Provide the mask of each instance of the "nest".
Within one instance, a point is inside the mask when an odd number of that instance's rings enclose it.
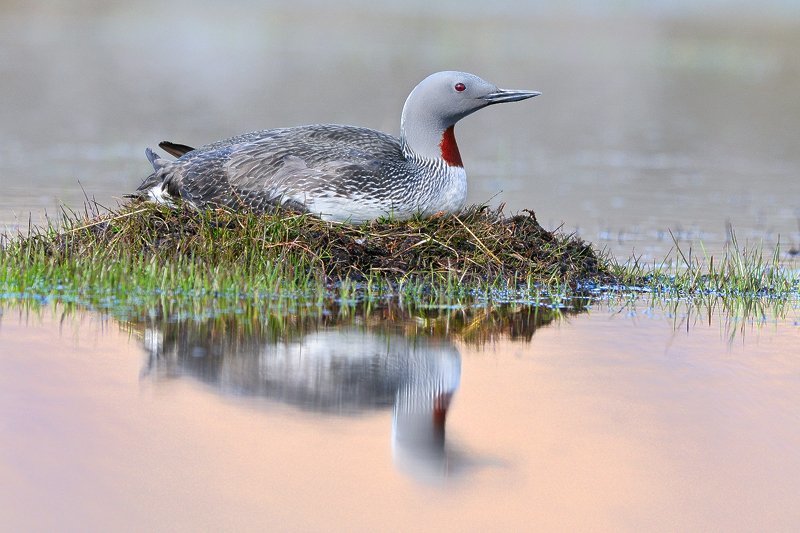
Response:
[[[132,203],[112,212],[91,219],[69,220],[58,232],[46,232],[26,238],[46,248],[48,255],[63,257],[97,256],[101,252],[111,260],[123,260],[131,255],[148,258],[157,263],[188,257],[206,266],[220,268],[259,264],[269,264],[296,274],[298,269],[329,282],[348,280],[359,281],[377,276],[389,282],[445,276],[466,283],[490,282],[501,279],[520,284],[542,283],[575,286],[580,282],[608,280],[611,276],[608,266],[589,244],[573,235],[547,231],[539,225],[533,212],[527,210],[514,216],[505,216],[501,208],[493,210],[483,206],[472,207],[459,214],[399,221],[387,219],[359,225],[326,222],[310,215],[283,211],[262,214],[235,212],[223,209],[197,210],[188,206],[168,207],[144,203]]]

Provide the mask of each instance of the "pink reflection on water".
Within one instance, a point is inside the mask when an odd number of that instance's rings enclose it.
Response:
[[[482,349],[462,342],[429,345],[447,362],[460,354],[460,385],[448,408],[445,447],[436,433],[423,433],[447,459],[468,467],[447,483],[421,484],[397,467],[391,428],[404,411],[396,408],[404,393],[390,395],[386,407],[353,407],[334,413],[260,394],[229,393],[219,382],[236,383],[243,368],[226,361],[214,382],[185,371],[139,377],[146,359],[139,338],[89,314],[62,322],[47,316],[22,321],[7,313],[0,324],[0,516],[13,529],[174,529],[263,528],[267,524],[285,529],[370,529],[424,526],[428,528],[657,529],[791,529],[800,519],[793,501],[800,487],[800,462],[795,452],[800,442],[800,361],[796,356],[798,329],[785,322],[750,330],[731,344],[719,320],[677,331],[668,317],[621,316],[598,311],[539,330],[529,343],[498,340]],[[267,371],[297,378],[301,355]],[[360,341],[343,329],[351,347]],[[434,420],[435,403],[423,419]],[[402,347],[405,339],[388,338]]]

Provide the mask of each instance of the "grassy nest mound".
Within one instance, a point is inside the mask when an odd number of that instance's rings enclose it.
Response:
[[[610,280],[609,268],[590,245],[576,237],[543,230],[530,210],[508,218],[500,211],[477,206],[456,215],[402,221],[382,220],[360,225],[329,223],[309,215],[283,212],[266,214],[238,213],[220,209],[199,211],[188,206],[168,207],[137,202],[101,216],[68,218],[58,230],[49,228],[25,238],[11,240],[0,253],[64,264],[82,260],[91,269],[111,268],[115,264],[163,265],[191,264],[193,272],[219,273],[252,278],[281,276],[290,280],[313,279],[327,283],[345,280],[381,279],[389,282],[455,280],[460,284],[483,284],[487,283],[569,285],[574,287],[580,281]]]

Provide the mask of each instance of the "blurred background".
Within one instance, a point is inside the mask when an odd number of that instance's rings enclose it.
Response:
[[[684,244],[716,251],[726,242],[730,223],[741,242],[773,244],[780,238],[786,252],[800,248],[800,3],[787,1],[525,2],[519,0],[382,2],[359,0],[332,3],[320,1],[137,2],[61,1],[0,3],[0,229],[20,229],[58,214],[60,204],[82,211],[85,195],[111,208],[151,171],[143,150],[165,139],[196,146],[249,131],[319,122],[361,125],[397,134],[403,101],[416,83],[433,71],[455,69],[476,73],[501,87],[538,90],[544,94],[533,100],[484,110],[460,122],[456,132],[470,183],[469,201],[505,204],[508,212],[531,208],[545,227],[574,231],[624,260],[634,254],[648,260],[661,260],[673,244],[668,229]]]

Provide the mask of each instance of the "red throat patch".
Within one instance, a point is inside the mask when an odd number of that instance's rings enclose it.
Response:
[[[463,165],[454,134],[454,126],[451,126],[444,131],[441,142],[440,141],[441,156],[448,165],[452,166],[463,167]]]

